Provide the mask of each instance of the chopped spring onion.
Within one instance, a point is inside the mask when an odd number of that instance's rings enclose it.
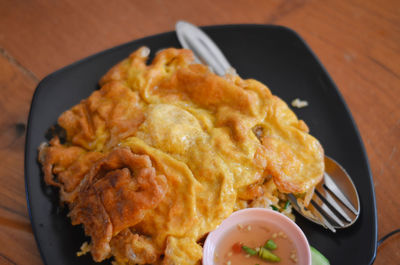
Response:
[[[248,254],[252,256],[257,255],[258,253],[257,251],[251,248],[246,246],[242,246],[242,249]]]
[[[276,211],[280,211],[279,210],[275,205],[270,205],[271,208]]]
[[[281,259],[277,256],[268,250],[266,248],[262,247],[259,252],[258,254],[260,258],[262,258],[264,260],[274,262],[279,262]]]
[[[271,250],[275,250],[277,247],[276,243],[271,239],[269,240],[264,244],[264,248]]]
[[[283,209],[286,210],[290,204],[290,203],[289,199],[288,202],[287,200]]]

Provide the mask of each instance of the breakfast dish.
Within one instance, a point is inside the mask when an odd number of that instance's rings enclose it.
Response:
[[[211,72],[206,66],[194,63],[193,55],[189,50],[169,48],[158,52],[151,64],[147,64],[149,49],[143,46],[109,71],[100,81],[101,88],[61,115],[57,122],[65,131],[66,137],[54,136],[49,143],[42,144],[38,150],[46,184],[58,187],[60,191],[60,201],[70,209],[69,216],[73,225],[83,225],[85,232],[91,239],[90,243],[84,243],[80,255],[89,251],[96,262],[112,257],[115,265],[138,264],[199,264],[202,257],[202,240],[235,210],[253,207],[274,208],[290,215],[285,194],[294,193],[306,206],[324,172],[324,152],[318,141],[308,133],[308,126],[296,117],[284,101],[273,95],[265,85],[252,79],[244,80],[235,75],[220,77]]]

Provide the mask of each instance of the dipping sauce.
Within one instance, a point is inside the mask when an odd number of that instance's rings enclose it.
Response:
[[[267,224],[261,221],[256,221],[252,222],[240,223],[228,230],[221,239],[220,243],[216,249],[214,255],[214,264],[219,265],[238,265],[273,264],[298,264],[298,249],[289,236],[278,226],[274,224]],[[274,255],[275,261],[268,261],[260,257],[260,251],[263,257]],[[276,261],[277,256],[280,260]],[[265,243],[270,240],[269,244]]]
[[[265,265],[269,264],[286,265],[311,265],[311,256],[310,247],[306,237],[300,228],[292,220],[280,213],[272,210],[260,208],[249,208],[234,212],[220,224],[218,228],[213,231],[207,236],[203,249],[203,265]],[[268,258],[274,257],[280,261],[268,261],[260,258],[260,251],[262,251],[261,256]],[[276,247],[270,244],[266,245],[268,240],[272,240]],[[249,247],[251,254],[244,250],[244,246]],[[262,247],[268,248],[264,251]]]

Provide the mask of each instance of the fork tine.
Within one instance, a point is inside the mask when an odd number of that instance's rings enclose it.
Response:
[[[341,217],[343,217],[347,222],[351,222],[351,218],[348,215],[343,209],[336,201],[331,194],[327,191],[326,191],[322,189],[326,189],[323,185],[322,187],[318,187],[315,191],[315,192],[327,205],[331,207],[339,213]]]
[[[310,211],[311,211],[314,216],[319,219],[320,223],[326,228],[333,232],[334,234],[336,231],[336,230],[329,221],[325,218],[317,207],[318,207],[313,200],[311,200],[311,204],[306,208]]]
[[[327,206],[317,195],[313,197],[313,203],[317,204],[319,207],[322,214],[329,217],[332,220],[339,226],[343,228],[344,224],[328,206]]]
[[[350,210],[356,215],[358,214],[358,212],[346,197],[341,191],[340,189],[335,183],[329,175],[325,172],[324,174],[324,178],[325,186],[328,190],[332,192],[333,195],[340,201]]]
[[[299,205],[298,205],[296,197],[292,194],[288,194],[288,197],[291,202],[293,207],[300,213],[307,218],[321,225],[327,229],[331,230],[334,234],[336,232],[335,228],[326,220],[316,207],[313,206],[313,204],[309,204],[308,208],[304,208],[303,211]],[[310,212],[307,215],[306,212]]]

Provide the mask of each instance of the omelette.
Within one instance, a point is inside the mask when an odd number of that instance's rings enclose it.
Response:
[[[143,46],[107,72],[99,82],[101,88],[61,115],[57,123],[65,130],[65,137],[54,136],[49,143],[43,143],[39,148],[39,158],[43,171],[46,184],[59,187],[61,203],[67,205],[72,225],[81,225],[91,241],[84,243],[78,255],[90,252],[96,263],[109,258],[114,265],[150,264],[177,265],[201,264],[203,239],[234,211],[251,207],[274,208],[290,215],[286,194],[293,193],[307,205],[316,185],[321,181],[324,169],[324,154],[321,145],[309,132],[307,125],[290,110],[286,103],[276,96],[263,84],[253,79],[244,80],[233,74],[222,77],[216,75],[205,65],[195,63],[191,50],[169,48],[158,52],[152,62],[147,63],[150,50]]]

